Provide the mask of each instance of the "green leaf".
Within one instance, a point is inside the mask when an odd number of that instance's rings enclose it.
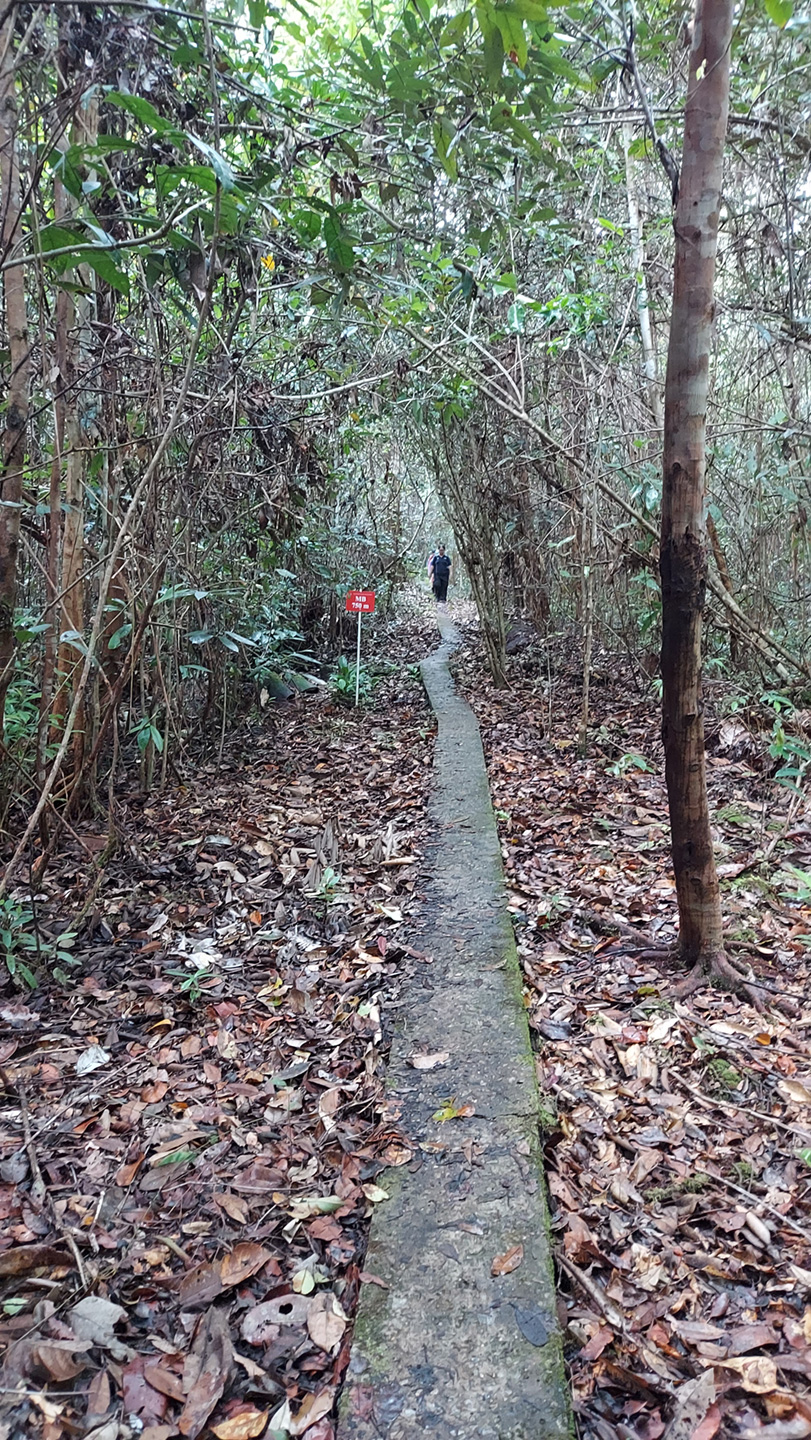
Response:
[[[449,178],[456,180],[458,176],[458,170],[455,153],[449,149],[455,132],[445,117],[441,117],[433,126],[434,143],[442,166]]]
[[[504,47],[502,33],[496,21],[493,7],[489,4],[479,4],[476,10],[477,18],[484,42],[484,59],[486,76],[491,86],[495,89],[500,87],[504,58]]]
[[[60,644],[66,644],[75,648],[82,654],[87,654],[87,646],[81,633],[75,630],[66,630],[60,634],[59,639]]]
[[[296,213],[292,218],[293,225],[300,238],[306,243],[311,243],[321,234],[322,218],[316,211],[307,209]]]
[[[130,114],[142,124],[157,133],[164,134],[173,133],[179,137],[180,133],[176,128],[173,122],[163,117],[148,100],[141,96],[110,90],[105,97],[108,102]]]
[[[525,306],[519,302],[515,302],[508,308],[508,329],[514,333],[523,333],[525,326]]]
[[[528,56],[528,47],[523,22],[519,16],[505,6],[500,6],[494,10],[494,16],[502,36],[504,50],[521,70],[525,69]]]
[[[154,1161],[153,1168],[157,1168],[180,1163],[185,1163],[195,1159],[197,1154],[197,1151],[187,1148],[182,1148],[164,1155]]]
[[[520,18],[537,23],[543,23],[547,21],[547,12],[546,5],[541,3],[537,0],[513,0],[509,8]]]
[[[765,0],[765,5],[766,11],[769,17],[779,28],[783,29],[791,18],[793,13],[793,0]]]
[[[44,260],[48,261],[50,252],[68,247],[81,245],[83,237],[79,231],[53,224],[45,227],[39,232],[39,252]],[[52,262],[57,269],[68,268],[73,262],[71,256],[56,256]]]
[[[128,623],[118,628],[109,638],[107,644],[108,650],[114,650],[120,647],[123,641],[132,631],[132,625]]]
[[[230,165],[215,148],[191,133],[186,131],[187,138],[207,159],[217,179],[225,191],[233,191],[237,185],[236,177]]]
[[[102,250],[94,249],[85,251],[78,256],[78,262],[88,264],[99,277],[113,288],[126,295],[129,295],[129,281],[127,275],[115,262],[110,254]]]
[[[331,266],[338,274],[345,274],[352,269],[355,257],[354,250],[351,240],[338,215],[334,212],[325,218],[323,226],[323,233]]]

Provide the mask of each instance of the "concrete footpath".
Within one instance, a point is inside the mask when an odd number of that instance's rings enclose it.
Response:
[[[436,838],[427,855],[430,870],[420,946],[434,959],[415,983],[399,1015],[389,1071],[389,1097],[416,1155],[411,1165],[386,1171],[378,1180],[391,1196],[375,1209],[365,1268],[388,1285],[364,1284],[341,1410],[338,1440],[561,1440],[572,1433],[556,1313],[537,1125],[538,1097],[513,936],[506,906],[501,858],[478,726],[470,707],[456,694],[447,663],[460,638],[446,615],[439,615],[442,646],[421,664],[424,681],[439,723],[432,822]],[[520,1246],[524,1252],[515,1269],[494,1277],[492,1263]],[[466,1117],[441,1121],[432,1117],[449,1104],[474,1108]],[[413,1068],[413,1057],[448,1055],[432,1069]]]

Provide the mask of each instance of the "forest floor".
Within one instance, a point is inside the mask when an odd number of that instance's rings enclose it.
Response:
[[[334,1440],[333,1404],[346,1367],[358,1286],[380,1282],[362,1269],[369,1215],[386,1199],[377,1175],[411,1156],[405,1138],[387,1118],[382,1091],[386,1044],[401,993],[429,958],[414,946],[410,918],[417,912],[434,725],[412,664],[435,645],[432,617],[411,614],[379,631],[378,650],[399,667],[378,685],[374,707],[356,716],[324,693],[299,699],[233,732],[223,759],[190,756],[181,782],[160,795],[119,797],[122,849],[97,880],[93,864],[106,839],[89,824],[46,879],[36,901],[42,927],[56,934],[97,887],[75,948],[81,964],[71,985],[1,993],[0,1126],[0,1436],[114,1440],[285,1435]],[[708,732],[709,770],[731,951],[748,959],[764,989],[763,1014],[721,991],[673,1001],[674,964],[640,959],[609,931],[615,917],[660,941],[672,935],[675,919],[656,699],[613,659],[598,658],[592,705],[599,727],[585,759],[576,750],[580,677],[565,659],[528,654],[513,662],[513,689],[498,694],[488,685],[469,612],[451,606],[469,641],[455,668],[482,726],[537,1054],[564,1326],[579,1430],[601,1440],[711,1440],[717,1431],[746,1440],[802,1440],[811,1433],[811,1083],[808,938],[811,933],[811,821],[805,801],[774,784],[767,735],[715,685]],[[794,996],[791,1016],[771,1004],[780,995]]]
[[[75,946],[78,980],[22,994],[7,985],[0,999],[0,1222],[1,1436],[157,1440],[211,1433],[224,1440],[275,1434],[332,1440],[334,1400],[346,1366],[370,1213],[383,1197],[374,1176],[406,1153],[383,1117],[383,1065],[396,992],[425,961],[408,944],[409,917],[415,909],[434,726],[414,661],[432,647],[437,632],[412,620],[378,626],[377,653],[387,658],[371,712],[343,708],[326,690],[272,709],[233,733],[222,761],[190,754],[180,783],[157,795],[121,795],[117,820],[125,843],[99,880],[92,866],[107,837],[87,824],[36,896],[40,922],[53,934],[97,891]]]
[[[774,782],[764,707],[743,705],[728,685],[710,684],[707,731],[709,781],[730,953],[749,963],[763,991],[762,1013],[722,991],[705,990],[681,1002],[670,993],[681,973],[672,961],[639,959],[634,941],[610,934],[615,919],[661,945],[675,936],[676,906],[670,859],[657,700],[615,656],[598,656],[591,698],[596,729],[585,758],[576,747],[582,675],[575,666],[529,656],[513,664],[513,690],[499,693],[487,683],[473,625],[456,671],[481,724],[536,1049],[561,1297],[576,1416],[581,1433],[602,1440],[710,1440],[718,1432],[745,1440],[799,1440],[811,1434],[811,879],[811,805]]]

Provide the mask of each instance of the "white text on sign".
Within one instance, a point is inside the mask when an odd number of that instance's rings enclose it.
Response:
[[[372,613],[375,608],[375,591],[349,591],[346,597],[346,611],[353,613]]]

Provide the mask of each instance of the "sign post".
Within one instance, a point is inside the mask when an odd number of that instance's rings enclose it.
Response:
[[[346,610],[350,613],[356,613],[358,618],[356,657],[356,685],[355,704],[357,709],[359,701],[360,667],[362,623],[362,614],[367,613],[373,613],[375,606],[375,593],[371,591],[349,591],[346,597]]]

